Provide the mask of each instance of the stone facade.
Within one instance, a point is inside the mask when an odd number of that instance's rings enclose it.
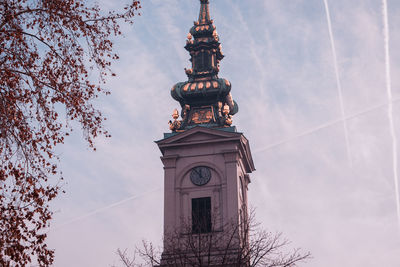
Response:
[[[227,130],[233,130],[233,128],[213,129],[199,126],[157,142],[162,154],[161,159],[164,167],[164,252],[168,252],[168,241],[170,236],[182,234],[182,238],[191,231],[192,219],[192,199],[211,197],[211,209],[212,233],[223,233],[233,224],[239,224],[241,216],[247,216],[247,189],[250,182],[249,173],[255,170],[248,141],[243,134]],[[199,166],[206,166],[211,172],[211,179],[205,184],[200,186],[193,183],[190,176],[193,169]]]

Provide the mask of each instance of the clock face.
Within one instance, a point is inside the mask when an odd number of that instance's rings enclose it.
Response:
[[[209,168],[204,166],[197,166],[199,167],[195,167],[191,170],[190,177],[190,178],[193,184],[200,186],[207,184],[210,181],[211,177],[211,172]]]

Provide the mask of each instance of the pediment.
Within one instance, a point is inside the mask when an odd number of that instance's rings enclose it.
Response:
[[[255,170],[248,140],[240,133],[233,131],[227,131],[219,129],[212,129],[198,126],[198,127],[193,128],[186,131],[158,141],[156,143],[164,156],[165,150],[173,148],[187,146],[217,143],[224,142],[236,142],[240,144],[238,148],[240,152],[243,157],[247,172],[250,173]],[[173,158],[176,158],[176,155],[169,155]]]
[[[220,137],[222,136],[213,134],[202,132],[197,132],[174,141],[176,142],[173,143],[181,143],[197,141],[203,141],[217,139],[222,138]]]
[[[204,127],[196,127],[191,129],[173,136],[156,142],[159,146],[171,144],[188,143],[207,141],[214,141],[222,139],[231,138],[240,138],[241,134],[234,132],[229,132],[217,129],[212,129]]]

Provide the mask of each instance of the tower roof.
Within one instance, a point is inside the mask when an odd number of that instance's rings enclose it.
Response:
[[[233,100],[230,93],[231,89],[231,83],[227,80],[218,77],[220,67],[219,64],[224,57],[216,28],[210,15],[209,0],[200,0],[200,10],[198,19],[188,33],[185,48],[191,56],[190,61],[193,66],[189,69],[185,69],[188,79],[187,81],[178,83],[172,88],[171,93],[172,97],[179,102],[182,108],[182,121],[177,121],[175,117],[174,125],[169,124],[172,131],[182,131],[200,124],[209,127],[227,127],[232,124],[232,120],[231,116],[238,112],[238,106]]]

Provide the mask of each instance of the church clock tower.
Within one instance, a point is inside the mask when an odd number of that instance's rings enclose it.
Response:
[[[249,174],[255,170],[248,140],[233,125],[233,117],[238,111],[238,106],[231,96],[231,84],[228,80],[218,77],[220,60],[224,57],[218,35],[209,11],[209,0],[199,0],[201,4],[199,18],[191,29],[187,37],[185,49],[190,53],[192,67],[184,70],[188,77],[188,81],[178,83],[171,89],[171,96],[180,103],[181,113],[177,109],[172,113],[173,121],[169,122],[171,132],[165,134],[163,139],[156,142],[162,154],[161,160],[164,166],[164,249],[160,266],[230,266],[248,244],[248,239],[243,237],[247,228],[241,226],[247,218],[247,194],[250,181]]]

